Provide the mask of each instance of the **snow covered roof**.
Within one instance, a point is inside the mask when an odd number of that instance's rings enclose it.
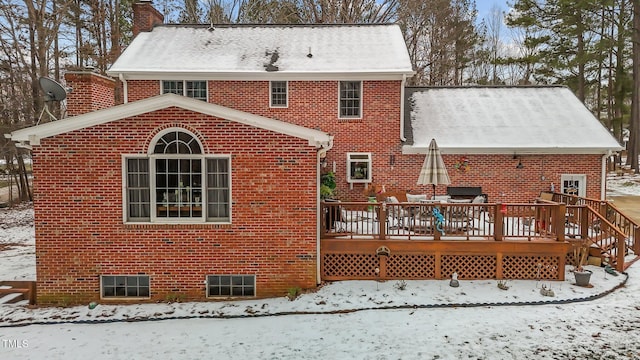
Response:
[[[397,24],[373,24],[369,25],[216,25],[212,27],[200,25],[168,25],[156,26],[151,32],[140,32],[107,72],[111,76],[124,75],[126,79],[173,79],[197,79],[201,80],[218,79],[281,79],[286,80],[307,79],[346,78],[356,76],[360,79],[399,79],[404,75],[414,74],[402,32]]]
[[[39,145],[41,139],[93,126],[174,106],[188,110],[221,118],[307,140],[310,146],[323,147],[330,147],[334,138],[326,133],[320,131],[281,121],[236,110],[183,96],[172,94],[164,94],[145,99],[104,109],[68,118],[18,130],[6,136],[17,142],[27,142],[31,145]]]
[[[405,135],[407,142],[403,149],[403,153],[426,153],[431,139],[435,138],[442,153],[515,153],[583,153],[604,154],[622,149],[616,140],[599,121],[568,88],[559,86],[521,86],[517,87],[455,87],[433,88],[406,88]]]

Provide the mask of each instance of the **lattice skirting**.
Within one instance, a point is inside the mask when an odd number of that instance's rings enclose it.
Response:
[[[397,253],[386,256],[380,256],[373,254],[356,254],[324,253],[322,257],[322,276],[323,280],[410,279],[443,279],[450,278],[453,272],[457,273],[459,279],[534,279],[559,280],[559,274],[560,258],[556,256],[544,256],[506,255],[500,258],[495,255],[442,255],[438,256],[431,254],[407,254]]]

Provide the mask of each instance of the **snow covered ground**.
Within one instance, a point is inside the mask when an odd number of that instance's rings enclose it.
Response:
[[[461,281],[458,288],[451,288],[446,280],[406,281],[406,289],[400,289],[401,282],[352,281],[331,283],[292,301],[282,298],[196,303],[166,303],[139,305],[99,305],[94,309],[84,306],[61,308],[29,308],[18,305],[0,305],[0,359],[84,359],[88,358],[143,359],[200,359],[204,358],[257,359],[606,359],[640,359],[640,265],[633,265],[626,274],[610,275],[593,266],[592,289],[573,286],[573,275],[568,272],[563,282],[508,281],[509,290],[498,290],[496,281]],[[32,212],[28,207],[10,211],[0,210],[0,279],[35,279],[35,265]],[[609,184],[609,194],[640,195],[640,177],[629,177]],[[551,287],[555,297],[541,296],[540,288]]]

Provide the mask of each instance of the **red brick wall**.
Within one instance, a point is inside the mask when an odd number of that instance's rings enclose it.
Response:
[[[73,302],[99,299],[99,274],[144,274],[150,276],[153,300],[163,300],[167,294],[185,295],[187,299],[202,299],[205,295],[203,283],[207,274],[256,274],[258,296],[284,294],[288,288],[296,286],[307,288],[316,286],[316,150],[303,140],[175,108],[159,111],[41,140],[43,145],[34,147],[34,179],[36,222],[38,301],[46,304],[66,299]],[[199,135],[207,154],[230,154],[232,158],[232,225],[129,225],[122,222],[122,154],[146,154],[149,139],[160,130],[172,125],[181,126]]]
[[[90,72],[67,72],[65,75],[66,84],[72,88],[71,92],[67,94],[67,116],[75,116],[94,111],[114,106],[115,102],[114,87],[115,89],[115,80]]]
[[[432,191],[431,187],[421,187],[415,184],[425,155],[402,155],[400,137],[400,81],[363,81],[363,118],[355,120],[343,120],[338,118],[338,81],[288,81],[289,108],[269,108],[269,81],[208,81],[209,101],[216,104],[290,122],[307,127],[320,129],[334,135],[334,146],[327,156],[328,166],[324,170],[332,170],[335,161],[338,197],[347,200],[363,200],[364,184],[354,184],[352,189],[346,181],[346,152],[371,152],[373,164],[373,182],[395,190]],[[531,201],[543,190],[549,190],[551,182],[560,190],[560,175],[565,174],[587,174],[587,197],[600,198],[601,155],[522,155],[523,169],[514,169],[518,161],[509,155],[467,155],[470,166],[466,172],[456,170],[455,165],[463,155],[444,155],[453,186],[481,186],[491,201]],[[128,81],[130,101],[160,94],[160,81]],[[446,194],[446,186],[437,187],[437,194]]]
[[[346,179],[346,152],[372,152],[374,176],[385,180],[397,176],[396,172],[387,169],[390,155],[394,155],[398,160],[401,155],[400,130],[401,81],[363,81],[363,115],[361,119],[353,119],[347,120],[338,118],[338,81],[288,81],[288,108],[269,108],[269,81],[208,81],[209,102],[228,107],[276,119],[327,132],[334,136],[334,146],[327,156],[328,166],[325,170],[331,169],[335,160],[338,189],[344,198],[360,196],[364,185],[354,185],[354,189],[350,191]],[[129,102],[160,94],[160,81],[152,80],[128,80]]]
[[[521,160],[524,167],[520,169],[515,169],[519,159],[513,159],[513,155],[464,155],[468,160],[468,166],[465,170],[456,168],[456,164],[461,162],[462,155],[442,155],[453,186],[481,186],[483,190],[489,197],[489,202],[529,202],[537,197],[541,191],[549,191],[552,182],[556,190],[560,192],[561,174],[586,174],[586,197],[600,199],[601,183],[601,163],[602,157],[598,155],[565,155],[551,154],[549,155],[522,155]],[[433,190],[431,185],[425,186],[416,185],[419,171],[424,161],[425,155],[406,155],[396,160],[396,165],[392,167],[387,163],[380,168],[374,168],[374,181],[390,189],[397,190],[410,190],[414,192],[432,194]],[[435,192],[442,195],[446,194],[446,185],[438,185]]]

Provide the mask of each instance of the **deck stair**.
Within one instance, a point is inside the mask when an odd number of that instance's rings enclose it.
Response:
[[[24,302],[30,305],[35,304],[36,294],[36,281],[0,281],[0,304],[15,304]]]

